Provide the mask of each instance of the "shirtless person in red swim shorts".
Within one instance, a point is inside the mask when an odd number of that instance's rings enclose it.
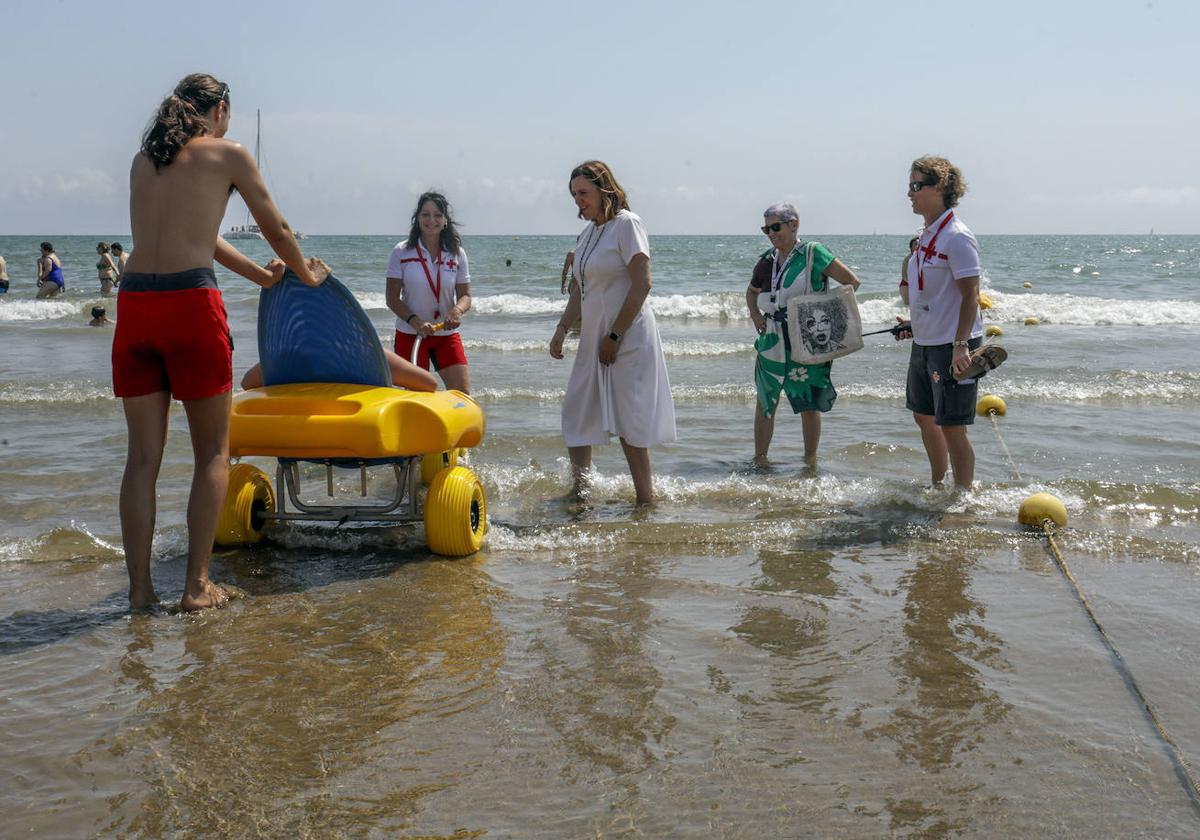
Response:
[[[155,519],[155,486],[166,441],[168,415],[172,396],[184,403],[195,461],[187,514],[188,560],[181,609],[195,610],[222,605],[228,595],[207,577],[214,536],[228,481],[229,422],[232,379],[232,342],[211,262],[215,259],[227,268],[266,288],[281,279],[285,263],[308,285],[320,284],[330,272],[321,260],[305,260],[291,230],[273,202],[251,156],[241,145],[223,139],[230,121],[230,87],[203,73],[186,76],[162,103],[134,159],[130,174],[132,234],[136,244],[123,275],[112,355],[115,396],[122,397],[129,435],[127,460],[120,493],[120,517],[133,609],[145,608],[158,603],[149,570]],[[260,267],[217,235],[232,190],[239,191],[269,244],[282,260]]]

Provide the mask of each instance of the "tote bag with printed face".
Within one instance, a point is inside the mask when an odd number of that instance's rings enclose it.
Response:
[[[853,289],[845,284],[837,287],[792,298],[788,302],[787,318],[792,360],[804,364],[819,364],[855,352],[863,347],[861,321]]]

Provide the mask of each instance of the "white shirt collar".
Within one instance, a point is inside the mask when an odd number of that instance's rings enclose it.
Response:
[[[925,234],[931,234],[939,229],[942,222],[947,216],[953,212],[954,208],[948,208],[931,223],[926,226],[925,230]]]

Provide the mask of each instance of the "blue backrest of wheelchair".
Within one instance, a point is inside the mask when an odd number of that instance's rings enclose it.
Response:
[[[390,373],[380,340],[371,321],[357,300],[346,286],[331,275],[319,287],[306,286],[291,270],[287,270],[279,283],[261,293],[258,311],[258,347],[265,386],[306,382],[331,382],[381,386],[391,386]]]

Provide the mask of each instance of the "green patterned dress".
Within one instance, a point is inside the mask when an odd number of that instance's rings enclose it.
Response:
[[[823,291],[827,285],[823,274],[835,258],[829,250],[819,243],[798,241],[784,264],[781,279],[776,271],[775,250],[771,249],[762,255],[754,273],[755,281],[763,280],[758,298],[759,307],[766,318],[766,330],[755,342],[756,357],[755,376],[758,405],[764,416],[771,417],[777,408],[781,393],[786,395],[794,413],[814,410],[828,413],[838,395],[830,380],[831,362],[808,366],[790,359],[787,323],[775,320],[770,314],[779,309],[785,309],[789,299],[811,292]],[[773,273],[779,288],[771,286]]]

